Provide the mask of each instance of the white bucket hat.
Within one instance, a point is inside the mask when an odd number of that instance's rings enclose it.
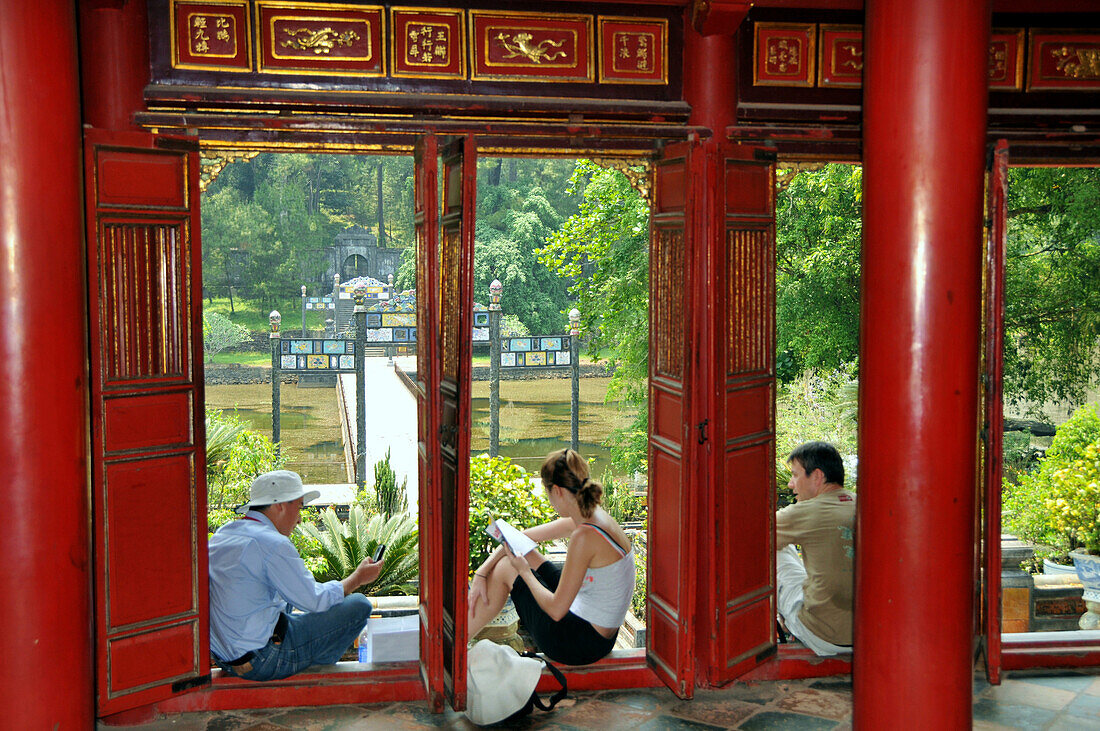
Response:
[[[303,504],[309,503],[321,495],[318,490],[306,490],[300,476],[295,472],[287,470],[278,470],[259,475],[252,483],[250,493],[250,501],[236,508],[237,513],[242,514],[253,507],[281,503],[303,498]]]
[[[507,718],[524,706],[532,696],[538,683],[544,663],[534,658],[520,656],[513,648],[484,639],[477,642],[468,652],[467,701],[466,715],[474,724],[485,725],[496,723]]]

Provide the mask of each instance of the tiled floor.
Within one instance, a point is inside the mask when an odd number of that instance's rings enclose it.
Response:
[[[681,701],[664,689],[574,693],[549,714],[538,711],[518,728],[613,731],[619,729],[645,729],[665,731],[700,729],[783,729],[806,730],[851,728],[852,689],[849,677],[824,679],[736,684],[723,690],[699,691],[692,701]],[[994,688],[977,676],[974,685],[974,729],[1100,730],[1100,673],[1060,674],[1014,674]],[[316,731],[395,729],[475,729],[461,714],[452,712],[436,715],[429,713],[424,702],[347,706],[178,714],[138,727],[144,731],[190,730],[219,731],[282,731],[289,728]]]

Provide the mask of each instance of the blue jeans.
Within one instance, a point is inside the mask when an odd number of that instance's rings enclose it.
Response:
[[[323,612],[289,614],[287,632],[281,643],[268,642],[266,646],[254,651],[250,671],[239,676],[246,679],[260,681],[281,679],[295,674],[310,666],[336,663],[365,626],[372,610],[371,602],[362,594],[353,593],[344,598],[342,602]]]

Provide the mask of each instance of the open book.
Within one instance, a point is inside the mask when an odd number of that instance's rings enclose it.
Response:
[[[537,549],[537,544],[509,523],[503,519],[491,520],[485,531],[498,542],[504,544],[517,556],[524,556],[531,551]]]

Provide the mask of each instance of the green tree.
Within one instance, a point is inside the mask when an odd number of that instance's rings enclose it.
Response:
[[[649,206],[622,172],[603,168],[587,159],[577,163],[565,192],[580,197],[579,211],[550,236],[539,254],[540,260],[562,277],[572,281],[569,291],[576,299],[589,354],[596,358],[607,358],[616,367],[608,391],[608,399],[616,399],[633,409],[645,403],[648,372],[648,271]],[[613,460],[621,468],[631,471],[643,468],[646,452],[647,410],[641,407],[633,424],[612,437]]]
[[[809,367],[832,370],[858,358],[860,254],[861,248],[861,167],[852,165],[829,164],[818,170],[797,172],[778,192],[776,214],[777,230],[777,369],[780,380],[788,381]]]
[[[1093,168],[1014,168],[1010,170],[1008,193],[1008,226],[1005,295],[1006,300],[1004,361],[1006,398],[1017,405],[1026,400],[1036,405],[1056,399],[1083,404],[1088,383],[1100,377],[1100,228],[1100,170]]]
[[[240,325],[233,323],[228,317],[216,312],[207,312],[203,311],[203,327],[204,349],[209,360],[214,354],[228,347],[232,347],[248,340],[249,336],[247,329]]]

